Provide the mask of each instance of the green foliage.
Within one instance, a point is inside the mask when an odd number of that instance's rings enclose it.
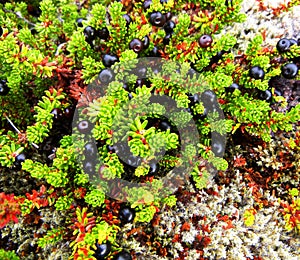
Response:
[[[20,259],[16,254],[14,251],[5,251],[4,249],[0,249],[0,259],[5,260],[18,260]]]
[[[104,203],[105,195],[101,190],[98,189],[94,189],[92,190],[86,194],[84,198],[86,203],[94,207],[102,207]]]
[[[155,213],[156,213],[156,209],[153,205],[145,207],[141,210],[136,212],[136,215],[135,220],[138,222],[143,222],[148,223],[152,220]]]
[[[51,114],[51,111],[55,108],[60,108],[61,106],[60,100],[64,98],[64,94],[61,91],[63,90],[58,90],[52,89],[52,91],[46,91],[45,93],[46,95],[42,97],[42,101],[39,101],[38,105],[34,107],[37,114],[33,117],[35,117],[36,121],[35,125],[27,127],[27,138],[29,142],[34,143],[41,143],[49,134],[50,129],[51,131],[53,120],[53,114]]]
[[[63,238],[64,230],[65,232],[64,228],[60,227],[58,228],[54,228],[50,230],[48,230],[46,234],[41,238],[39,238],[38,242],[38,246],[44,248],[48,245],[57,243],[57,242],[62,240]]]
[[[63,196],[58,198],[55,204],[55,208],[58,210],[65,210],[69,209],[73,201],[73,200],[74,199],[69,196]]]
[[[12,140],[17,140],[17,136],[14,132],[8,131],[7,135],[3,134],[3,131],[1,131],[0,142],[0,162],[2,166],[11,167],[15,159],[15,157],[21,153],[24,148],[14,141]]]

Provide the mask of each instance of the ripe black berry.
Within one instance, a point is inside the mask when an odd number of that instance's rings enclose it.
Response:
[[[119,61],[119,59],[117,55],[113,54],[104,54],[102,60],[104,66],[106,67],[110,67],[115,63]]]
[[[167,12],[165,15],[167,21],[171,19],[172,17],[172,13],[171,12]]]
[[[57,108],[54,108],[51,112],[51,114],[53,114],[54,119],[58,119],[62,117],[63,114],[61,109]]]
[[[90,143],[87,143],[84,147],[84,152],[83,152],[86,157],[90,157],[91,158],[96,156],[97,154],[97,150],[96,145],[93,145],[95,144],[88,142]]]
[[[164,45],[168,45],[169,44],[172,37],[172,34],[167,34],[163,39],[163,43]]]
[[[97,35],[100,39],[107,40],[109,37],[109,32],[107,28],[105,27],[97,31]]]
[[[83,24],[84,18],[78,18],[76,21],[77,26],[79,27],[83,27]]]
[[[173,21],[169,20],[170,21],[167,21],[163,27],[163,28],[167,34],[169,33],[173,33],[173,31],[176,26],[176,25]]]
[[[212,145],[211,149],[214,154],[218,157],[222,157],[225,151],[225,144],[222,139],[222,136],[218,133],[215,132],[216,135],[214,135],[214,139],[212,141]]]
[[[115,260],[132,260],[132,258],[129,252],[122,250],[124,251],[122,251],[115,255],[116,256],[112,259]]]
[[[158,48],[155,46],[154,46],[150,54],[150,56],[155,57],[160,57],[161,55]]]
[[[143,44],[143,48],[146,49],[149,47],[150,41],[148,36],[147,35],[144,37]]]
[[[274,89],[274,94],[277,96],[282,96],[282,92],[280,90],[276,89]]]
[[[232,83],[228,88],[228,89],[230,92],[234,92],[234,90],[239,89],[240,89],[240,86],[236,83]]]
[[[290,79],[295,78],[298,72],[298,68],[296,64],[292,63],[287,63],[289,64],[285,64],[281,69],[282,76],[287,79]]]
[[[249,71],[249,75],[251,78],[258,79],[263,79],[265,74],[264,70],[260,67],[259,66],[256,66],[252,67]]]
[[[134,209],[133,209],[129,207],[124,207],[119,210],[119,219],[120,219],[122,223],[129,223],[133,222],[133,221],[135,217],[135,213]]]
[[[0,80],[0,96],[4,96],[7,95],[10,89],[9,88],[7,85],[7,84],[5,80]]]
[[[149,174],[156,174],[158,172],[159,168],[159,167],[158,163],[154,162],[150,162],[149,164],[150,168],[149,170]]]
[[[152,0],[148,0],[144,1],[143,6],[143,8],[146,12],[147,8],[148,10],[151,4],[152,4]]]
[[[94,40],[96,36],[96,31],[93,27],[89,26],[85,27],[83,32],[85,36],[86,40],[86,41],[90,42]]]
[[[159,125],[159,128],[165,131],[169,129],[171,130],[171,126],[168,122],[164,121],[161,121]]]
[[[298,44],[297,40],[291,38],[290,40],[289,38],[290,44],[290,46],[295,45],[296,45]]]
[[[21,170],[22,166],[22,164],[25,160],[26,159],[26,155],[23,153],[22,153],[17,156],[15,158],[14,164],[13,164],[15,169],[17,170]]]
[[[198,42],[201,48],[205,48],[211,46],[211,45],[213,41],[212,37],[209,35],[205,34],[203,35],[199,38]]]
[[[290,43],[291,44],[289,39],[285,38],[281,38],[283,39],[280,39],[277,43],[276,47],[278,51],[278,52],[282,53],[288,51],[290,47]]]
[[[258,94],[259,99],[264,100],[268,102],[271,101],[272,97],[272,94],[270,90],[265,90],[267,91],[260,91],[259,96]]]
[[[160,27],[164,26],[165,22],[166,22],[166,18],[165,15],[164,15],[160,12],[154,12],[150,14],[150,23],[154,26]]]
[[[123,156],[124,155],[127,157],[123,159],[125,159],[127,164],[132,167],[136,167],[135,168],[141,165],[141,158],[137,156],[132,155],[132,154],[128,156],[126,156],[123,152]]]
[[[198,94],[194,94],[193,96],[193,94],[189,94],[188,97],[189,101],[190,99],[190,104],[193,105],[198,102],[199,102],[199,95]]]
[[[217,102],[217,97],[213,91],[211,90],[208,90],[204,91],[201,95],[201,100],[204,106],[204,107],[208,107],[208,108],[212,107],[212,105],[217,103],[218,101]]]
[[[106,84],[108,84],[113,80],[114,76],[113,71],[110,69],[104,69],[99,73],[98,78],[101,82],[101,83]]]
[[[90,174],[94,174],[95,172],[95,165],[92,161],[86,160],[83,163],[83,168],[84,172],[90,175]]]
[[[83,134],[89,134],[91,132],[92,128],[93,127],[91,122],[87,120],[83,120],[79,122],[77,126],[78,131]]]
[[[138,53],[142,51],[143,49],[143,42],[141,40],[137,39],[133,39],[129,44],[129,48],[133,50],[134,52]]]
[[[96,246],[97,248],[95,252],[94,257],[98,260],[103,260],[108,256],[111,251],[111,246],[110,242],[108,242],[106,243],[100,244],[96,243]]]
[[[3,32],[3,30],[1,26],[0,28],[0,36],[2,36]]]
[[[131,17],[127,14],[124,14],[123,17],[125,19],[127,27],[128,25],[129,27],[129,25],[132,21]]]

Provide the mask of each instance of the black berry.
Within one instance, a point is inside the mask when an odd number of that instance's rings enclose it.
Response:
[[[124,207],[119,210],[119,219],[120,219],[122,223],[129,223],[133,222],[133,221],[135,217],[135,213],[134,209],[133,209],[129,207]]]
[[[254,79],[263,79],[265,74],[264,70],[260,67],[259,66],[256,66],[252,67],[249,71],[249,76]]]
[[[137,156],[131,155],[127,156],[125,156],[127,157],[123,159],[126,159],[126,163],[130,166],[135,167],[135,168],[141,165],[141,158]]]
[[[154,12],[150,14],[150,23],[154,26],[160,27],[164,26],[165,22],[166,24],[166,19],[165,15],[164,15],[160,12]]]
[[[212,107],[212,105],[217,103],[218,101],[217,102],[217,97],[213,91],[211,90],[208,90],[204,91],[201,95],[201,100],[204,106],[204,107],[208,107],[208,108]]]
[[[211,149],[214,154],[218,157],[222,157],[225,151],[225,142],[220,134],[215,132],[214,138],[212,138],[212,144]]]
[[[172,37],[172,34],[167,34],[163,39],[163,43],[164,45],[168,45],[169,44]]]
[[[110,67],[115,63],[119,61],[119,59],[117,55],[111,54],[104,54],[102,60],[104,66],[106,67]]]
[[[95,157],[97,154],[97,150],[96,145],[93,145],[95,144],[88,142],[90,143],[87,143],[84,147],[84,152],[83,152],[86,157]]]
[[[151,162],[149,163],[150,169],[149,170],[149,174],[156,174],[157,173],[159,169],[159,165],[155,162]]]
[[[106,243],[100,244],[96,243],[96,246],[97,248],[95,252],[94,257],[98,260],[103,260],[108,256],[111,251],[111,246],[110,242],[108,242]]]
[[[272,97],[272,94],[270,90],[265,90],[267,91],[260,91],[259,95],[259,99],[264,100],[268,102],[271,101]]]
[[[25,161],[26,157],[27,156],[23,153],[20,153],[19,155],[15,157],[15,162],[17,163],[21,163]]]
[[[290,43],[290,46],[295,45],[299,44],[298,43],[297,40],[293,39],[289,39]]]
[[[159,125],[159,128],[165,131],[169,129],[171,130],[171,126],[168,122],[164,121],[161,121]]]
[[[171,19],[172,17],[172,13],[171,12],[167,12],[165,15],[167,21]]]
[[[97,31],[97,35],[100,39],[107,40],[109,37],[109,32],[107,28],[105,27]]]
[[[7,84],[5,80],[0,80],[0,96],[4,96],[7,95],[10,89],[9,88],[7,85]]]
[[[154,46],[150,54],[151,56],[156,57],[160,57],[161,55],[158,48],[155,46]]]
[[[290,79],[295,78],[298,72],[298,68],[296,64],[292,63],[287,63],[289,64],[285,64],[281,69],[282,76],[287,79]]]
[[[95,165],[92,161],[86,160],[83,163],[83,169],[85,173],[90,174],[94,174],[95,172]]]
[[[137,39],[133,39],[129,44],[129,48],[133,50],[134,52],[138,53],[142,51],[143,49],[143,42],[141,40]]]
[[[2,36],[3,32],[3,30],[1,26],[0,28],[0,36]]]
[[[122,251],[115,255],[116,256],[112,259],[115,260],[132,260],[132,257],[129,252],[122,250],[124,251]]]
[[[143,44],[143,48],[146,49],[149,47],[150,41],[148,36],[147,35],[144,37]]]
[[[51,112],[51,114],[53,114],[54,119],[58,119],[62,117],[63,114],[61,109],[57,108],[54,108]]]
[[[147,8],[148,10],[151,4],[152,4],[152,0],[148,0],[144,1],[143,6],[143,8],[146,12]]]
[[[275,88],[274,90],[274,94],[277,96],[282,96],[282,92],[279,90]]]
[[[176,24],[172,21],[170,20],[166,22],[163,28],[164,29],[166,33],[173,33],[173,31],[176,26]]]
[[[199,102],[199,95],[198,94],[194,94],[193,96],[193,94],[189,94],[188,97],[189,101],[190,99],[190,104],[193,105],[198,102]]]
[[[99,73],[98,78],[101,82],[101,83],[106,84],[110,83],[113,80],[114,76],[113,71],[110,69],[104,69]]]
[[[198,42],[201,48],[206,48],[210,46],[211,46],[211,45],[213,41],[212,37],[209,35],[205,34],[203,35],[199,38]]]
[[[239,91],[240,87],[237,83],[232,83],[228,88],[228,89],[230,92],[234,92],[234,90],[238,89]]]
[[[93,27],[89,26],[88,26],[84,28],[84,32],[83,30],[86,40],[86,41],[90,42],[94,40],[96,36],[96,31]]]
[[[83,134],[89,134],[91,131],[93,127],[92,128],[92,123],[90,121],[86,120],[83,120],[79,122],[77,126],[78,131]]]
[[[290,47],[291,44],[289,39],[285,38],[281,38],[283,39],[280,39],[277,43],[276,47],[278,51],[278,52],[282,53],[288,51]]]
[[[19,154],[19,155],[15,157],[15,160],[13,165],[16,170],[21,170],[22,166],[22,164],[26,159],[26,155],[23,153]]]
[[[76,21],[77,26],[79,27],[83,27],[83,23],[84,19],[82,18],[78,18]]]
[[[131,17],[127,14],[124,14],[123,17],[125,19],[127,27],[128,25],[129,27],[129,25],[132,21]]]

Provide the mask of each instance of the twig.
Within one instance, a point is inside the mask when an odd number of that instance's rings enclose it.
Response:
[[[6,118],[10,124],[18,134],[21,134],[21,132],[14,124],[9,118],[5,115]],[[36,144],[32,142],[31,145],[37,149],[40,147]]]
[[[4,12],[7,12],[15,14],[17,17],[21,19],[25,22],[34,27],[35,27],[35,24],[31,22],[24,17],[22,15],[18,10],[18,12],[14,12],[10,10],[8,10],[4,8],[3,7]]]

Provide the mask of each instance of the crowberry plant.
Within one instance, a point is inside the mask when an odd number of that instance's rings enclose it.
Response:
[[[276,43],[269,44],[265,30],[240,31],[252,38],[242,43],[228,27],[234,28],[247,19],[241,8],[242,0],[222,1],[191,0],[99,1],[44,0],[40,1],[0,1],[0,127],[0,225],[1,231],[0,258],[49,259],[130,259],[150,257],[154,259],[223,259],[233,257],[228,255],[216,256],[211,252],[223,254],[230,251],[215,245],[221,237],[235,245],[243,243],[234,232],[261,232],[258,227],[268,227],[259,217],[278,209],[280,213],[272,224],[279,230],[286,229],[291,237],[299,232],[299,148],[300,90],[299,71],[300,39],[295,35],[276,35]],[[257,13],[269,10],[271,17],[290,10],[300,1],[290,1],[275,8],[267,8],[262,1],[257,1]],[[252,246],[236,249],[243,259],[261,259],[267,253]],[[278,256],[288,259],[277,242],[275,246],[266,245],[267,249],[276,248]],[[193,205],[195,202],[208,205],[203,209]],[[272,240],[258,238],[254,241]]]

